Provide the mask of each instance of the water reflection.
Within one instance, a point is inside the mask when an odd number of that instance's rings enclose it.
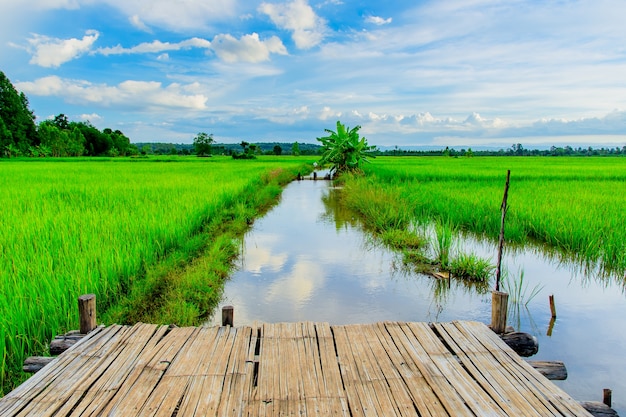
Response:
[[[491,315],[491,295],[486,288],[475,288],[459,280],[438,279],[417,273],[404,265],[402,255],[390,251],[360,229],[358,220],[338,203],[337,191],[326,181],[303,181],[290,184],[283,192],[281,203],[256,223],[243,241],[243,255],[238,269],[226,284],[222,305],[235,305],[235,324],[250,324],[255,321],[272,322],[308,320],[329,322],[335,324],[384,321],[445,321],[465,319],[489,323]],[[509,324],[538,337],[540,349],[536,359],[565,361],[569,374],[568,380],[557,383],[575,398],[582,400],[598,399],[603,387],[612,387],[614,394],[614,407],[624,415],[626,411],[626,357],[622,353],[626,345],[626,300],[623,281],[602,273],[596,266],[572,263],[558,253],[542,251],[540,247],[523,248],[507,246],[502,265],[509,271],[523,271],[529,288],[541,285],[541,291],[532,299],[512,305]],[[494,243],[471,236],[462,236],[457,247],[495,261],[496,252]],[[550,329],[551,315],[547,298],[550,294],[555,296],[558,316]],[[219,324],[219,312],[210,324]]]

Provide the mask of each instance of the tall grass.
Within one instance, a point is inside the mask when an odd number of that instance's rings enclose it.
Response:
[[[27,161],[3,160],[0,165],[0,251],[0,382],[4,393],[14,382],[25,356],[43,352],[45,345],[53,335],[78,327],[76,300],[81,293],[96,293],[99,310],[105,310],[121,295],[130,292],[138,278],[144,275],[148,267],[180,248],[190,244],[192,237],[201,231],[208,220],[232,209],[241,193],[250,193],[278,168],[300,166],[306,161],[298,158],[262,159],[255,161],[235,161],[229,158],[196,159],[192,158],[170,158],[165,160],[77,160]]]
[[[399,200],[396,204],[407,208],[414,217],[421,219],[448,218],[460,228],[495,239],[499,232],[499,211],[507,169],[511,169],[511,185],[509,193],[509,211],[507,216],[506,237],[509,242],[526,243],[530,241],[542,243],[589,263],[598,263],[607,271],[623,275],[626,267],[626,164],[623,158],[548,158],[544,157],[470,158],[456,158],[382,157],[363,168],[372,177],[365,181],[356,181],[350,185],[356,193],[367,193],[373,186],[379,195],[387,194],[391,198]]]

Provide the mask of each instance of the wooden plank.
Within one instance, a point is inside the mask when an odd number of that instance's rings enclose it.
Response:
[[[252,327],[175,328],[170,330],[163,326],[141,324],[97,329],[21,386],[0,400],[0,415],[52,415],[195,416],[231,416],[307,415],[314,416],[419,415],[423,417],[528,415],[590,416],[582,407],[518,356],[483,324],[471,322],[436,323],[431,327],[425,323],[379,323],[363,325],[330,326],[326,323],[301,322],[256,325]]]
[[[161,338],[168,327],[145,324],[139,324],[134,327],[132,336],[120,343],[116,353],[114,366],[108,366],[101,372],[96,373],[93,379],[87,382],[88,388],[82,393],[78,392],[81,396],[75,395],[57,410],[57,414],[62,415],[87,415],[96,414],[102,409],[106,407],[132,372],[137,362],[141,359],[144,349],[149,349],[156,341]]]
[[[212,328],[200,328],[190,337],[189,342],[183,345],[181,349],[174,358],[157,385],[151,393],[148,399],[138,413],[145,416],[171,416],[183,400],[189,390],[198,363],[202,363],[206,360],[208,352],[212,350],[218,331],[218,327]]]
[[[408,353],[402,344],[396,345],[388,329],[400,327],[398,323],[385,322],[387,323],[377,323],[381,336],[379,338],[396,370],[402,379],[414,406],[420,416],[432,417],[437,416],[449,416],[444,407],[416,365],[412,361]]]
[[[479,415],[498,415],[491,408],[480,402],[480,398],[472,398],[471,395],[481,396],[478,390],[467,387],[467,382],[456,380],[462,377],[462,370],[458,369],[460,366],[454,357],[448,351],[437,346],[440,342],[432,340],[430,328],[418,325],[412,328],[410,324],[402,323],[396,328],[388,328],[396,344],[401,344],[408,354],[410,359],[420,371],[449,414],[456,416]]]
[[[186,343],[190,343],[190,339],[194,333],[198,332],[198,328],[187,327],[172,329],[150,349],[146,351],[129,377],[126,384],[119,390],[106,408],[102,411],[102,415],[136,416],[147,402],[150,395],[157,386],[163,375],[179,352]]]
[[[42,416],[55,415],[59,409],[69,403],[76,403],[87,389],[111,364],[115,359],[121,346],[132,336],[133,328],[125,327],[119,327],[111,332],[106,339],[93,344],[90,349],[85,345],[85,349],[77,350],[75,346],[80,346],[80,342],[75,345],[64,353],[76,357],[63,368],[55,368],[53,381],[38,394],[36,401],[31,402],[16,415],[21,416],[35,415]]]
[[[533,368],[503,342],[500,338],[487,328],[484,324],[476,322],[454,322],[457,327],[466,329],[471,332],[480,340],[484,347],[490,351],[503,365],[510,373],[513,378],[513,376],[524,383],[534,393],[537,398],[546,400],[564,416],[591,416],[580,404],[575,401],[567,394]]]
[[[456,354],[463,365],[477,382],[509,416],[524,409],[524,415],[533,416],[539,416],[547,414],[554,415],[557,411],[553,408],[548,408],[549,404],[543,404],[535,399],[531,392],[519,386],[520,381],[507,379],[508,374],[502,366],[480,343],[476,344],[471,334],[465,334],[459,331],[456,326],[438,322],[434,327],[452,350]]]
[[[234,416],[241,415],[245,407],[244,402],[244,398],[250,389],[251,380],[253,376],[253,363],[248,363],[249,352],[252,339],[253,330],[250,326],[237,329],[225,376],[218,409],[215,414],[221,416]]]
[[[328,323],[315,323],[315,330],[317,346],[319,350],[319,369],[321,373],[318,376],[318,384],[320,392],[331,401],[329,405],[330,415],[350,416],[350,409],[348,403],[347,395],[344,389],[337,353],[335,346],[333,331],[331,327]]]
[[[225,381],[230,359],[234,352],[233,352],[238,329],[229,326],[219,328],[216,342],[212,352],[208,353],[207,360],[203,363],[198,364],[194,380],[201,384],[199,388],[190,387],[190,392],[180,406],[178,413],[182,416],[191,415],[208,416],[212,416],[216,415],[222,399],[222,393],[225,387]]]
[[[98,344],[102,344],[113,334],[121,329],[121,326],[110,326],[112,327],[96,329],[81,341],[80,344],[76,344],[69,349],[65,354],[54,359],[49,366],[32,376],[26,381],[18,387],[0,399],[0,415],[15,415],[32,401],[35,401],[47,387],[54,383],[58,376],[59,370],[71,365],[73,361],[86,361],[87,357],[81,357],[76,353],[78,348],[81,346],[88,348]]]
[[[411,330],[413,334],[422,345],[427,355],[425,359],[431,361],[448,381],[469,408],[478,415],[505,415],[501,408],[483,390],[459,363],[455,357],[432,331],[428,324],[424,323],[407,323],[404,327]]]

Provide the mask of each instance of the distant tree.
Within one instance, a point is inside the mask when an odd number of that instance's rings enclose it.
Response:
[[[214,141],[213,134],[208,134],[204,132],[200,132],[195,136],[193,143],[196,155],[199,156],[211,156],[211,148]]]
[[[299,156],[300,154],[300,148],[298,143],[297,141],[293,143],[292,148],[292,155]]]
[[[469,158],[473,157],[473,152],[471,148],[468,148],[468,149],[465,154],[465,156],[467,156]]]
[[[280,156],[282,153],[282,147],[280,145],[276,145],[273,147],[273,151],[274,155]]]

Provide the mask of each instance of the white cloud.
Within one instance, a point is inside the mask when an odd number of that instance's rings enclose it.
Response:
[[[329,106],[325,106],[320,113],[319,118],[321,120],[333,119],[342,117],[341,116],[342,114],[343,113],[332,110]]]
[[[56,76],[47,76],[31,82],[16,83],[17,88],[26,93],[38,96],[55,96],[60,97],[73,104],[86,104],[104,107],[116,106],[124,108],[147,109],[179,109],[200,110],[205,109],[208,98],[201,94],[191,94],[199,89],[199,84],[195,83],[187,85],[182,85],[175,83],[165,86],[158,82],[137,81],[131,80],[125,81],[115,86],[111,86],[104,84],[93,84],[87,81],[63,79]]]
[[[224,34],[215,36],[212,43],[212,47],[218,57],[226,62],[231,63],[241,61],[255,63],[269,60],[270,53],[286,55],[287,51],[281,40],[277,37],[273,36],[265,41],[261,41],[257,33],[242,36],[239,40],[228,34]]]
[[[162,42],[157,40],[140,44],[129,48],[125,48],[120,45],[113,47],[99,48],[96,52],[106,56],[110,55],[129,54],[158,53],[166,51],[175,51],[192,48],[211,49],[215,52],[218,57],[224,61],[230,63],[241,61],[255,63],[269,61],[271,53],[277,54],[286,55],[287,51],[281,40],[277,37],[273,36],[266,40],[260,40],[258,33],[253,33],[248,35],[243,35],[239,40],[228,34],[216,35],[212,42],[201,38],[192,38],[176,43]],[[158,56],[158,59],[166,59],[170,57],[167,54]]]
[[[167,51],[175,51],[183,49],[198,48],[202,48],[207,49],[211,47],[211,42],[207,40],[199,38],[192,38],[176,43],[162,42],[157,40],[150,42],[145,42],[130,48],[125,48],[120,45],[113,47],[98,48],[96,52],[106,56],[110,55],[127,54],[156,53]]]
[[[368,16],[364,18],[367,23],[371,23],[379,26],[389,24],[393,21],[391,17],[386,19],[383,18],[378,16]]]
[[[149,27],[144,23],[138,15],[133,15],[129,17],[129,21],[133,26],[142,31],[146,32],[151,33],[151,31]]]
[[[79,116],[80,120],[84,121],[88,121],[94,124],[95,124],[103,119],[103,117],[96,113],[92,113],[90,114],[82,114]]]
[[[165,28],[172,30],[185,32],[195,29],[202,29],[208,27],[213,22],[236,16],[237,0],[186,0],[182,1],[160,0],[103,0],[103,2],[121,11],[135,22],[147,27],[147,25]]]
[[[94,30],[88,30],[82,39],[73,38],[69,39],[59,39],[35,34],[28,41],[30,45],[27,49],[33,54],[30,63],[45,67],[58,67],[64,63],[74,59],[89,51],[99,36],[98,32]]]
[[[323,40],[326,27],[325,21],[316,14],[306,0],[295,0],[289,3],[279,4],[263,3],[258,7],[259,12],[268,15],[274,24],[280,28],[288,30],[292,32],[292,38],[299,49],[309,49],[319,44]]]

